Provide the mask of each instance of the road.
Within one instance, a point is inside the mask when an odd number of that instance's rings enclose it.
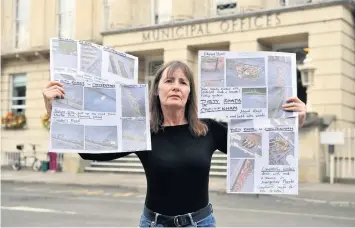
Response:
[[[37,227],[44,226],[49,227],[60,226],[64,227],[71,226],[79,227],[96,226],[104,227],[109,226],[133,226],[137,227],[141,213],[145,195],[141,191],[134,192],[123,188],[103,187],[77,187],[61,185],[43,184],[31,184],[9,183],[2,182],[2,201],[1,206],[2,226],[11,227]],[[253,195],[231,195],[211,193],[210,199],[214,207],[218,227],[253,226],[336,226],[355,226],[355,208],[342,208],[324,204],[320,205],[286,199],[274,196],[262,196],[258,198]]]

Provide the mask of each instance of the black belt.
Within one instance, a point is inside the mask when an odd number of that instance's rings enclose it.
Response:
[[[144,209],[143,213],[145,217],[149,220],[155,222],[151,225],[153,226],[157,224],[161,224],[165,226],[166,227],[181,227],[189,225],[196,225],[193,223],[195,223],[203,219],[213,213],[213,209],[211,204],[208,204],[207,206],[195,212],[184,214],[183,215],[171,216],[159,214],[152,211],[145,206]]]

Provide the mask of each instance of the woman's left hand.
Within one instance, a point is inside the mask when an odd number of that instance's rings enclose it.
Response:
[[[291,111],[298,112],[299,116],[299,126],[302,127],[305,121],[306,117],[306,112],[307,112],[305,103],[301,101],[298,97],[291,97],[286,100],[287,104],[282,105],[282,109],[285,111]]]

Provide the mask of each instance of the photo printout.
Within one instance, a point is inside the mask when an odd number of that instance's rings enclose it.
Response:
[[[297,95],[296,62],[295,54],[291,53],[267,52],[250,52],[206,51],[199,51],[198,74],[198,114],[200,118],[226,118],[249,119],[254,118],[278,118],[295,117],[298,113],[283,111],[281,106],[286,103],[287,98]]]
[[[198,117],[203,118],[210,118],[228,121],[227,187],[227,193],[252,194],[298,194],[298,113],[283,111],[281,106],[286,103],[287,98],[297,96],[297,81],[296,58],[294,53],[266,52],[241,52],[219,51],[199,51],[198,60]]]
[[[50,131],[50,151],[65,153],[101,153],[151,150],[151,142],[149,116],[148,93],[148,87],[143,84],[137,84],[138,66],[137,58],[115,50],[88,42],[56,38],[51,40],[50,71],[51,79],[61,82],[65,90],[64,99],[54,99],[52,109]]]
[[[227,180],[227,193],[262,194],[298,194],[298,123],[298,117],[293,118],[275,119],[229,119],[228,130]]]

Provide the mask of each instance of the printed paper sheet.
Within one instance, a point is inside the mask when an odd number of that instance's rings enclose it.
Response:
[[[199,81],[198,102],[198,113],[200,118],[236,118],[240,119],[261,118],[278,118],[293,117],[298,115],[292,112],[286,112],[281,109],[281,105],[285,103],[288,97],[296,96],[297,92],[296,69],[296,62],[295,55],[291,53],[267,52],[250,52],[243,53],[231,52],[199,51],[199,73],[198,77]]]
[[[228,130],[227,189],[227,193],[248,193],[271,194],[298,194],[298,117],[295,118],[273,119],[229,119]]]
[[[123,152],[134,151],[151,150],[151,141],[149,119],[148,90],[147,86],[143,84],[137,84],[138,78],[138,58],[109,48],[83,41],[56,38],[51,40],[51,57],[50,61],[51,80],[56,80],[62,83],[66,92],[64,99],[54,99],[52,108],[50,134],[50,151],[60,152],[91,153]]]
[[[298,113],[288,112],[282,110],[281,106],[286,103],[286,99],[293,96],[297,96],[296,55],[292,53],[268,52],[240,52],[218,51],[199,51],[199,67],[198,82],[199,86],[198,97],[198,112],[199,118],[210,118],[228,120],[227,193],[292,194],[298,194]]]

